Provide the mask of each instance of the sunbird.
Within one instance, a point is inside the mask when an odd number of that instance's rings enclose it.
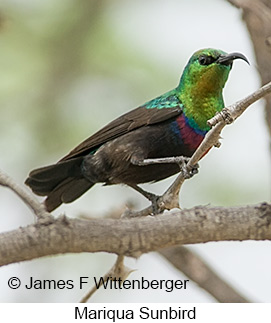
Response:
[[[160,181],[179,172],[181,168],[180,163],[170,157],[191,157],[202,141],[210,128],[206,122],[225,107],[222,92],[235,59],[241,59],[249,63],[246,57],[240,53],[227,53],[221,50],[206,48],[194,53],[185,67],[178,86],[172,90],[122,115],[114,120],[85,140],[55,164],[32,170],[25,182],[36,195],[47,196],[45,203],[46,209],[51,212],[63,203],[71,203],[97,183],[103,183],[104,185],[125,184],[137,190],[154,203],[156,195],[142,189],[138,184]]]

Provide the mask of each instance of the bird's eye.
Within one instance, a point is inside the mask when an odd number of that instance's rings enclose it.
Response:
[[[202,65],[209,65],[213,63],[216,59],[214,57],[205,55],[201,55],[198,60],[201,66]]]

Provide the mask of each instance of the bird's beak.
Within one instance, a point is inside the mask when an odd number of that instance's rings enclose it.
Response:
[[[243,54],[239,53],[231,53],[226,55],[222,55],[217,59],[216,63],[217,63],[225,65],[231,65],[235,59],[241,59],[245,61],[249,64],[249,62],[248,60]]]

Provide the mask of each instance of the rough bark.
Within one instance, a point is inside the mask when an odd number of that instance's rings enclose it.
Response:
[[[9,232],[0,234],[0,266],[16,262],[28,260],[45,256],[65,253],[94,252],[103,251],[116,254],[137,257],[144,253],[180,244],[190,244],[214,241],[234,240],[238,241],[247,240],[271,240],[271,204],[264,203],[259,205],[233,208],[227,208],[217,207],[213,208],[205,207],[197,207],[186,210],[173,210],[163,215],[140,218],[122,219],[93,219],[89,220],[69,219],[64,216],[57,219],[50,218],[43,219],[32,225]]]
[[[242,9],[243,19],[246,24],[248,31],[250,35],[256,58],[258,70],[261,78],[262,84],[265,84],[271,80],[271,63],[270,65],[271,57],[271,4],[270,0],[227,0],[232,4],[238,8]],[[265,109],[266,123],[269,131],[270,139],[270,150],[271,148],[271,93],[265,97],[266,104]]]

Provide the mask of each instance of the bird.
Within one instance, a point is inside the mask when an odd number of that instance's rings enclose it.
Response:
[[[210,128],[207,121],[224,108],[223,89],[228,78],[234,60],[239,59],[249,62],[243,54],[237,52],[227,53],[221,50],[210,48],[206,48],[197,51],[192,55],[184,69],[177,87],[120,116],[82,142],[56,163],[51,165],[32,170],[25,182],[35,194],[46,197],[44,203],[48,212],[53,211],[63,203],[73,202],[98,182],[105,185],[122,184],[130,186],[142,194],[154,204],[156,195],[142,189],[138,184],[157,182],[180,172],[182,168],[180,161],[182,157],[185,159],[191,157],[202,141]]]

